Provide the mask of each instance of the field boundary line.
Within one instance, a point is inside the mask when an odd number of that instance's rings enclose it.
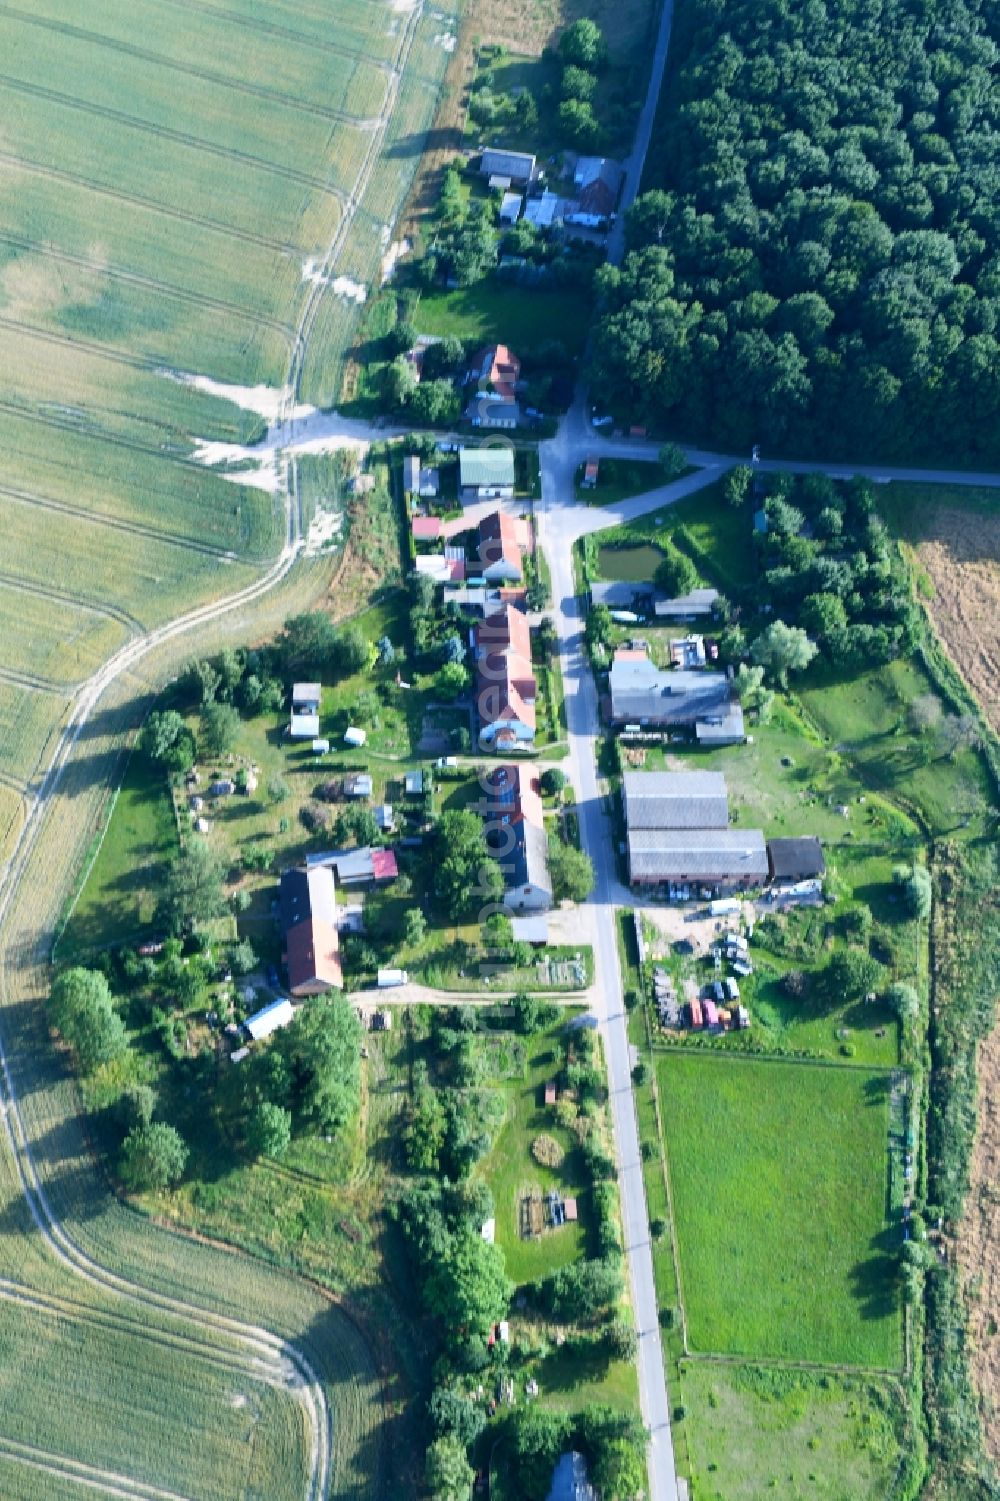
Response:
[[[331,110],[279,90],[275,90],[178,61],[126,42],[61,21],[35,15],[12,6],[0,3],[0,13],[15,21],[60,34],[148,63],[167,71],[198,79],[215,87],[227,89],[255,98],[276,102],[335,124],[357,124],[357,117],[348,116],[344,111]]]
[[[129,128],[227,160],[232,160],[332,194],[341,199],[345,196],[342,190],[318,177],[236,148],[223,147],[192,134],[137,117],[111,107],[94,103],[39,84],[32,84],[0,73],[0,88],[33,97],[100,118],[105,118]],[[363,130],[365,121],[357,120],[354,127],[359,131]],[[22,160],[13,154],[14,161]]]
[[[677,1055],[725,1061],[778,1063],[889,1076],[898,1068],[909,1075],[910,1071],[901,1065],[893,1064],[885,1065],[860,1063],[819,1057],[790,1056],[786,1054],[673,1044],[653,1043],[654,1057],[663,1058]]]
[[[892,1368],[877,1366],[857,1366],[839,1362],[810,1361],[802,1359],[789,1359],[778,1357],[685,1350],[684,1359],[707,1364],[759,1366],[767,1369],[796,1370],[820,1374],[829,1372],[862,1378],[872,1376],[877,1376],[899,1380],[908,1374],[906,1367]]]

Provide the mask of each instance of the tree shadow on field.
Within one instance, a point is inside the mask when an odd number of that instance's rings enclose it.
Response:
[[[418,158],[426,152],[455,149],[458,134],[453,128],[439,127],[423,132],[412,133],[399,137],[382,153],[389,158]]]
[[[334,1431],[338,1432],[338,1405],[365,1411],[379,1418],[357,1436],[352,1449],[339,1449],[336,1494],[417,1494],[420,1489],[418,1467],[424,1444],[418,1426],[414,1386],[404,1378],[401,1363],[404,1343],[412,1333],[396,1308],[380,1308],[377,1320],[369,1319],[345,1305],[331,1303],[315,1317],[298,1343],[325,1381],[331,1397]],[[422,1385],[428,1371],[414,1367],[411,1375]],[[414,1350],[409,1351],[408,1365],[413,1365]]]
[[[883,1320],[892,1317],[898,1305],[897,1277],[898,1269],[898,1258],[896,1254],[900,1241],[898,1230],[887,1227],[872,1240],[873,1254],[855,1263],[851,1270],[850,1277],[853,1298],[863,1320],[867,1322]]]

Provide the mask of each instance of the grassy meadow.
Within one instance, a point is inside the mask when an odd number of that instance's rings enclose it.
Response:
[[[658,1059],[657,1072],[675,1212],[689,1345],[696,1352],[801,1360],[894,1370],[901,1364],[901,1311],[887,1223],[888,1074],[868,1070],[776,1061],[736,1060],[676,1054]]]

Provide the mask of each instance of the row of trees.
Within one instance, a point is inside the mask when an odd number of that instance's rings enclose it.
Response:
[[[961,452],[994,461],[1000,451],[1000,200],[996,148],[1000,108],[994,75],[1000,50],[986,10],[975,0],[939,0],[892,6],[891,24],[882,8],[820,0],[803,7],[786,0],[732,0],[721,21],[718,0],[690,0],[679,15],[671,46],[672,67],[650,166],[656,186],[630,212],[627,262],[600,275],[606,306],[596,331],[594,376],[611,405],[652,422],[670,421],[691,437],[744,447],[755,441],[816,451],[869,452],[901,457]]]

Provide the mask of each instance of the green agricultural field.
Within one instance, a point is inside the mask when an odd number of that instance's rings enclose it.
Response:
[[[167,377],[180,371],[239,386],[282,388],[302,364],[322,373],[305,400],[335,377],[359,310],[331,284],[342,273],[372,288],[436,106],[450,21],[378,0],[345,0],[334,7],[288,0],[44,0],[0,14],[4,130],[0,160],[0,434],[5,469],[0,494],[0,843],[21,818],[17,787],[42,773],[73,691],[131,637],[253,583],[277,559],[285,538],[285,499],[203,468],[198,443],[248,441],[262,432],[261,417]],[[135,725],[128,694],[148,685],[138,677],[111,687],[85,730],[3,921],[0,1031],[21,1099],[19,1122],[53,1212],[94,1262],[137,1283],[135,1296],[103,1292],[40,1246],[5,1137],[0,1152],[0,1268],[60,1305],[5,1309],[1,1322],[0,1492],[18,1501],[113,1485],[130,1494],[133,1482],[210,1501],[296,1499],[306,1494],[307,1438],[299,1399],[271,1388],[247,1349],[202,1312],[262,1323],[307,1350],[331,1403],[332,1497],[379,1501],[391,1479],[382,1433],[384,1389],[367,1333],[303,1281],[163,1231],[158,1201],[146,1219],[115,1201],[98,1171],[65,1058],[52,1047],[44,1010],[51,939],[99,833],[103,781],[122,769],[122,735]],[[149,922],[158,896],[157,862],[175,835],[167,797],[142,798],[137,767],[120,797],[66,942],[87,946]],[[294,575],[302,609],[324,588],[330,567],[301,562]],[[149,665],[151,684],[178,669],[177,649]],[[145,1288],[191,1305],[171,1315],[149,1303]],[[240,621],[247,633],[275,626],[259,606]],[[207,649],[212,627],[186,650]]]
[[[901,1364],[901,1306],[894,1253],[900,1232],[887,1226],[888,1074],[868,1069],[674,1054],[660,1057],[656,1064],[674,1204],[689,1345],[694,1352],[795,1359],[894,1370]]]

